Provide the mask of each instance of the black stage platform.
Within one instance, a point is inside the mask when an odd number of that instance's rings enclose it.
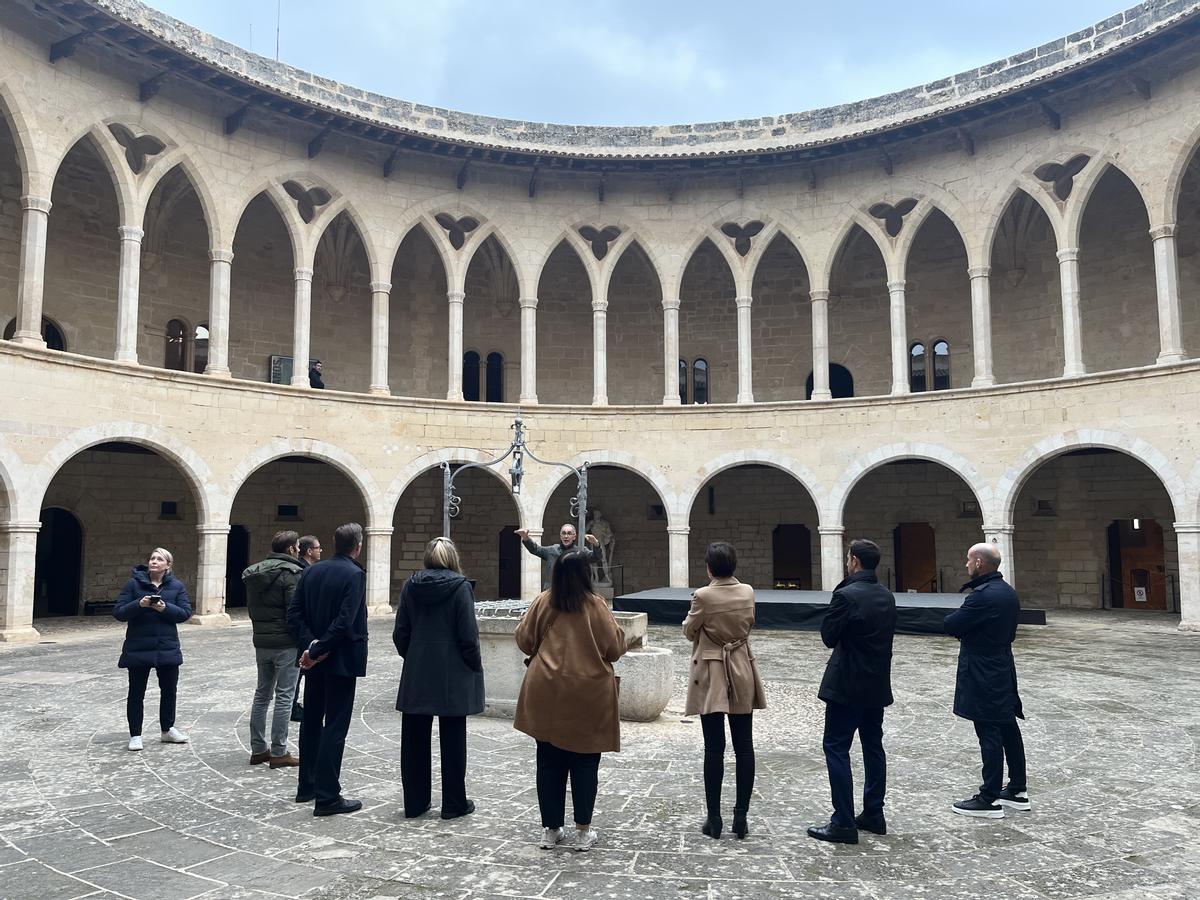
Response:
[[[756,590],[756,626],[762,628],[819,630],[832,595],[826,591]],[[933,593],[897,593],[897,632],[912,634],[943,634],[942,622],[949,612],[959,607],[966,594]],[[681,624],[691,604],[692,589],[665,587],[615,597],[613,604],[614,610],[647,613],[651,622],[662,624]],[[1045,625],[1047,620],[1043,609],[1022,608],[1019,624]]]

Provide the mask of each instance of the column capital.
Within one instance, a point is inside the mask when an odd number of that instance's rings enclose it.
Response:
[[[840,525],[819,525],[817,530],[820,535],[825,536],[835,536],[840,537],[844,536],[845,530],[844,526]]]
[[[752,306],[753,300],[753,296],[740,296],[735,298],[735,303],[738,309],[749,308]]]
[[[682,301],[678,298],[665,299],[665,297],[662,301],[662,308],[665,310],[679,310]]]
[[[674,535],[687,536],[690,532],[690,526],[673,526],[667,528],[667,533],[670,535]]]
[[[17,521],[11,522],[0,522],[0,534],[23,534],[36,535],[42,526],[40,521],[25,522]]]
[[[368,526],[364,528],[364,535],[367,537],[389,537],[393,534],[395,530],[393,526]]]
[[[811,302],[827,302],[830,298],[830,290],[810,290],[809,294]]]
[[[1193,534],[1200,534],[1200,522],[1174,522],[1172,527],[1176,534],[1186,533]]]
[[[313,269],[308,267],[298,267],[294,269],[294,280],[311,282],[313,278]]]
[[[990,266],[976,266],[974,267],[969,267],[967,271],[969,278],[973,279],[982,278],[988,278],[990,274]]]
[[[118,227],[118,232],[122,241],[131,241],[140,243],[144,236],[144,230],[136,226],[123,225]]]
[[[210,523],[204,523],[196,526],[196,532],[202,536],[210,536],[227,535],[230,530],[230,524]]]
[[[1015,532],[1015,525],[1011,524],[985,524],[982,527],[985,536],[996,535],[1005,535],[1012,536]]]
[[[1078,260],[1079,248],[1064,248],[1057,251],[1056,255],[1060,262],[1073,262]]]
[[[48,215],[52,206],[51,199],[34,195],[24,195],[20,197],[20,203],[22,210],[31,210],[43,213]]]
[[[232,264],[235,255],[231,249],[213,248],[209,250],[208,256],[211,262],[216,262]]]
[[[1156,241],[1168,238],[1174,238],[1176,231],[1176,225],[1173,223],[1166,223],[1148,229],[1152,240]]]
[[[593,312],[603,312],[607,311],[609,303],[608,303],[607,299],[598,298],[592,300],[591,305]]]
[[[538,297],[522,297],[518,299],[518,304],[521,309],[536,309],[538,305]]]
[[[466,294],[462,291],[448,291],[447,294],[448,301],[451,303],[463,304]]]
[[[903,292],[905,289],[906,281],[902,279],[887,282],[887,285],[889,292]]]
[[[369,286],[372,293],[390,293],[392,289],[392,285],[391,282],[382,282],[372,281]]]

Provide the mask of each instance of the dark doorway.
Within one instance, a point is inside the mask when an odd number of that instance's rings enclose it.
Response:
[[[810,530],[804,524],[780,524],[775,527],[772,534],[773,552],[773,588],[778,589],[812,590],[811,539]]]
[[[893,530],[896,566],[896,591],[934,592],[938,591],[935,539],[934,530],[928,523],[902,523]]]
[[[1111,604],[1114,608],[1165,610],[1170,606],[1169,586],[1166,579],[1163,529],[1154,519],[1125,519],[1113,521],[1108,528],[1109,556],[1109,580]]]
[[[520,568],[521,540],[517,537],[515,526],[506,526],[499,532],[498,545],[498,594],[500,599],[520,598],[521,594],[521,573]]]
[[[227,541],[227,557],[225,603],[226,607],[244,607],[246,603],[245,587],[241,577],[243,572],[249,565],[250,531],[244,526],[235,524],[231,526]]]
[[[46,344],[48,349],[62,352],[65,348],[65,339],[59,327],[47,317],[43,316],[42,321],[42,337]],[[3,340],[10,340],[14,337],[16,329],[16,320],[12,319],[4,329]]]
[[[41,527],[37,536],[35,559],[35,589],[34,618],[79,615],[83,542],[82,526],[72,513],[60,508],[46,508],[40,514]]]
[[[829,382],[832,399],[852,398],[854,394],[854,386],[853,377],[849,370],[838,364],[829,364]],[[806,399],[812,399],[814,382],[813,373],[809,373],[806,383]]]

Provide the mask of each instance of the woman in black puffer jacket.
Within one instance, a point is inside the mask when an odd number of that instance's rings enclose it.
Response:
[[[187,743],[188,736],[174,727],[179,669],[183,661],[177,626],[191,617],[192,611],[185,584],[171,574],[172,554],[163,548],[156,548],[149,556],[147,564],[135,566],[118,599],[113,614],[115,619],[129,623],[118,666],[128,670],[129,686],[127,709],[130,736],[128,750],[143,750],[142,736],[143,706],[150,670],[155,669],[160,690],[160,711],[161,740],[165,743]]]

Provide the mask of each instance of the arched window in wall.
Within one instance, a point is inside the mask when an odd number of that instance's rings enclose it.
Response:
[[[59,351],[65,350],[65,338],[60,328],[51,320],[43,315],[42,322],[42,337],[48,349]],[[14,337],[16,329],[16,319],[12,319],[5,328],[2,335],[4,340],[10,340]]]
[[[933,345],[933,356],[932,363],[933,369],[932,376],[933,390],[943,390],[951,388],[950,365],[950,354],[948,342],[944,340],[937,340]]]
[[[681,358],[678,362],[678,375],[680,403],[686,405],[688,402],[688,377],[689,367],[687,361]]]
[[[709,400],[709,366],[706,360],[698,357],[693,364],[693,402],[697,404],[707,404]]]
[[[171,319],[167,324],[165,339],[164,358],[164,368],[177,371],[187,371],[187,346],[188,328],[181,319]]]
[[[910,391],[914,393],[927,391],[926,364],[926,349],[924,343],[916,342],[910,346],[910,370],[909,374],[910,384]]]
[[[480,354],[474,351],[468,351],[464,353],[463,362],[462,379],[463,399],[469,401],[480,401]]]
[[[205,371],[208,361],[209,331],[206,323],[200,323],[195,330],[193,340],[193,362],[192,371],[201,374]]]
[[[504,358],[499,352],[493,352],[488,354],[486,361],[486,387],[485,398],[487,402],[504,402]]]

